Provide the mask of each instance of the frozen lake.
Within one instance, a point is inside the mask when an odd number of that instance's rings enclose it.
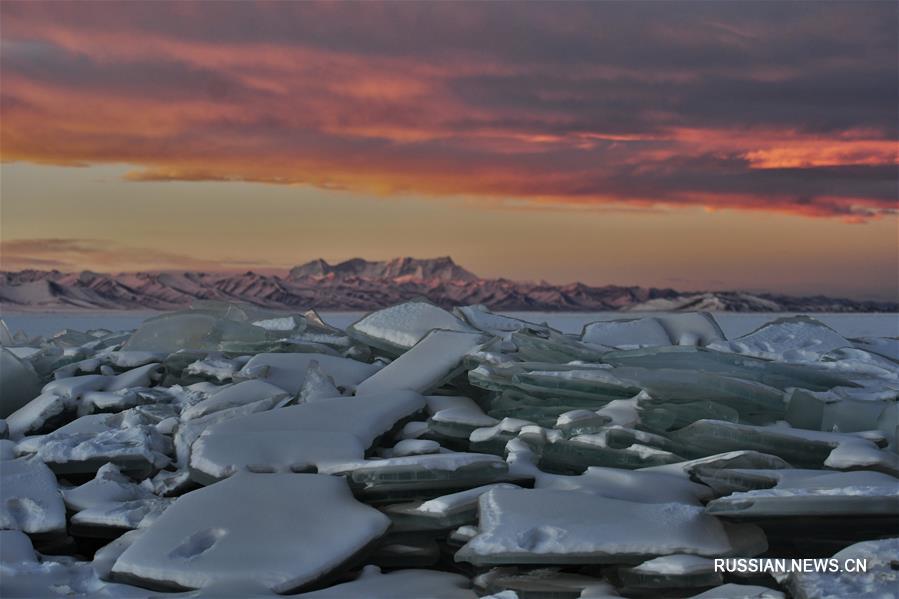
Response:
[[[13,332],[21,330],[30,335],[48,335],[65,328],[84,331],[99,328],[114,330],[135,329],[145,319],[158,313],[152,312],[86,312],[64,313],[13,313],[4,311],[2,317]],[[883,336],[899,336],[899,315],[894,313],[860,314],[840,314],[810,314],[815,318],[825,323],[846,337]],[[584,324],[599,320],[629,319],[653,315],[651,312],[632,313],[622,312],[588,312],[582,313],[560,312],[510,312],[506,314],[537,323],[545,322],[557,329],[567,333],[579,333]],[[769,321],[794,314],[778,313],[734,313],[725,312],[714,314],[728,338],[734,338],[749,332]],[[364,312],[325,312],[321,313],[324,320],[343,329],[363,316]]]

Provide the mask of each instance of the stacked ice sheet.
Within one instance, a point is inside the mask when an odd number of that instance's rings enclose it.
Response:
[[[0,381],[0,595],[14,597],[256,597],[286,594],[323,598],[752,597],[895,596],[899,537],[899,458],[896,439],[899,366],[895,338],[848,339],[807,316],[776,320],[739,339],[727,339],[711,314],[695,313],[590,323],[576,336],[470,305],[448,311],[425,302],[411,302],[369,314],[344,331],[330,326],[312,311],[292,315],[208,301],[191,310],[154,317],[133,332],[65,331],[48,339],[4,334]],[[834,573],[742,576],[715,570],[716,558],[867,558],[872,569],[862,576]]]

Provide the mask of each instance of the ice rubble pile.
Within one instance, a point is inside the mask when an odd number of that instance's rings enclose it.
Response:
[[[727,340],[711,314],[698,313],[590,323],[579,337],[468,305],[450,312],[418,300],[371,313],[344,331],[328,325],[313,311],[287,315],[244,306],[211,303],[149,319],[135,332],[63,331],[48,339],[31,339],[0,326],[2,361],[0,396],[0,591],[1,596],[248,597],[290,594],[312,597],[762,597],[891,596],[899,586],[899,457],[896,452],[899,341],[888,338],[847,339],[810,317],[778,319],[739,339]],[[738,575],[714,571],[715,557],[826,557],[867,556],[872,568],[865,574]]]

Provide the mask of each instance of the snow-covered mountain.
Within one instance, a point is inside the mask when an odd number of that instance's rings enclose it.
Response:
[[[356,258],[333,265],[320,259],[293,268],[286,277],[248,272],[241,274],[193,272],[165,273],[147,272],[112,274],[28,270],[2,273],[0,280],[0,301],[6,309],[146,309],[163,310],[186,307],[196,300],[218,300],[243,302],[278,309],[372,310],[417,297],[424,297],[439,305],[484,304],[495,310],[590,311],[661,311],[682,310],[827,312],[899,311],[899,303],[859,301],[824,297],[795,297],[734,291],[684,292],[669,289],[611,286],[590,286],[580,283],[562,285],[481,278],[458,265],[451,258],[417,259],[409,257],[377,262]]]

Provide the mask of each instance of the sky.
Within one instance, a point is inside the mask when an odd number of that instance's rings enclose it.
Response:
[[[876,299],[899,298],[899,77],[898,5],[893,2],[530,2],[258,3],[248,2],[1,2],[0,15],[0,267],[9,270],[28,268],[116,272],[173,269],[275,272],[314,259],[450,256],[480,276],[565,282],[827,294]]]

